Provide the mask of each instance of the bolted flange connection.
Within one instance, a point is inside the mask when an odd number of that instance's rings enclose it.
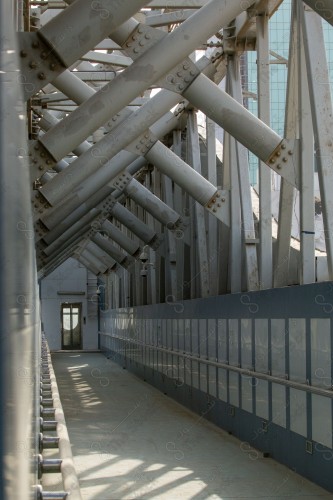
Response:
[[[41,479],[42,475],[46,473],[59,473],[61,472],[61,468],[62,460],[60,459],[44,459],[42,455],[40,453],[38,456],[38,479]]]
[[[43,491],[42,487],[41,485],[37,485],[36,490],[36,500],[66,500],[68,497],[68,493],[63,491],[55,492]]]

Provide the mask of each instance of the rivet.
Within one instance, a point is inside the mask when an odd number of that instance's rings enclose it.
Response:
[[[221,207],[221,204],[219,203],[216,205],[219,207]]]
[[[189,64],[188,63],[184,63],[183,65],[183,69],[186,70],[190,69],[189,68]]]
[[[147,40],[151,39],[151,35],[150,34],[146,34],[145,37]]]
[[[32,61],[29,63],[29,67],[32,69],[38,68],[36,67],[38,66],[36,61]]]
[[[274,164],[275,163],[275,159],[274,158],[270,160],[270,163]]]
[[[279,163],[276,167],[277,169],[281,169],[281,165]]]
[[[191,76],[195,76],[195,71],[191,70],[190,73]]]
[[[220,196],[219,192],[218,194],[217,192],[216,197],[219,198]]]
[[[50,63],[49,67],[50,67],[51,70],[54,70],[56,68],[56,64],[54,63]]]
[[[140,46],[144,46],[145,45],[145,41],[143,40],[142,39],[139,43]]]
[[[38,78],[41,80],[45,80],[46,78],[45,74],[43,72],[39,72],[41,73],[38,73]]]
[[[289,155],[292,155],[293,153],[292,149],[291,151],[290,149],[288,152]]]
[[[134,53],[138,53],[139,51],[139,49],[138,48],[134,48],[133,51]]]
[[[283,157],[282,161],[286,163],[288,161],[286,157]]]
[[[43,170],[43,166],[41,165],[37,168],[39,168],[39,170]]]
[[[189,77],[185,77],[184,80],[187,84],[188,83],[190,82],[190,78]]]
[[[281,152],[279,150],[276,154],[277,156],[281,156]]]
[[[39,48],[40,45],[38,41],[37,40],[32,42],[32,47],[35,48]]]
[[[282,144],[281,147],[282,149],[286,149],[286,145],[284,144]]]
[[[20,52],[20,56],[22,57],[26,57],[27,56],[27,52],[25,50],[21,50]]]
[[[43,152],[41,152],[40,156],[43,157],[45,157],[47,155]]]
[[[215,203],[216,201],[215,197],[213,200],[212,198],[212,203]]]
[[[39,150],[39,146],[37,144],[34,146],[34,150],[38,151]]]
[[[51,160],[47,159],[49,160],[46,160],[46,164],[50,165],[52,163]]]
[[[180,71],[178,71],[177,74],[178,77],[181,77],[182,76],[182,72]]]
[[[46,59],[48,55],[46,51],[42,51],[40,55],[40,56],[42,59]]]
[[[179,91],[180,90],[184,90],[184,86],[185,85],[181,84],[179,85],[178,86]]]
[[[213,211],[215,214],[217,212],[216,208],[214,208]]]
[[[142,34],[143,32],[143,28],[141,27],[139,27],[137,31],[138,33]]]
[[[221,201],[224,202],[225,202],[225,198],[222,198]]]

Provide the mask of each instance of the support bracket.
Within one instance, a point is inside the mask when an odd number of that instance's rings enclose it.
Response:
[[[272,153],[271,155],[265,163],[273,170],[276,172],[288,182],[299,190],[300,186],[299,159],[299,139],[283,139],[276,149]]]
[[[63,72],[66,68],[57,56],[52,48],[43,41],[37,32],[17,32],[18,37],[19,51],[21,63],[21,72],[19,76],[23,91],[24,99],[27,100],[39,91],[47,84],[55,79],[59,74]]]
[[[230,223],[230,194],[228,190],[218,190],[212,198],[204,207],[213,215],[227,226],[229,227]]]

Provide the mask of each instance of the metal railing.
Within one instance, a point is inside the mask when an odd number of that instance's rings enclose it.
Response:
[[[57,383],[47,342],[43,335],[42,342],[41,390],[41,411],[39,443],[40,453],[38,457],[38,476],[40,480],[42,475],[48,473],[57,472],[62,474],[62,478],[64,491],[55,492],[51,491],[43,491],[42,487],[38,484],[37,491],[37,496],[38,500],[62,500],[70,497],[71,500],[82,500],[79,483],[75,468],[64,414],[59,395]],[[42,451],[47,448],[59,448],[59,458],[55,459],[47,459],[43,458]],[[57,432],[57,437],[44,435],[43,432],[48,430]],[[44,420],[44,416],[54,418],[54,420]]]

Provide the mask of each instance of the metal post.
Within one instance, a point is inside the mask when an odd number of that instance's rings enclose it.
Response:
[[[278,223],[278,232],[275,264],[274,265],[273,277],[274,287],[288,286],[289,270],[290,247],[295,190],[293,185],[281,177],[280,197]],[[284,137],[292,139],[298,137],[298,82],[297,59],[297,28],[296,7],[294,3],[292,9],[288,65],[287,95],[286,99],[285,124],[285,130]]]
[[[264,162],[260,161],[259,166],[259,288],[264,289],[271,288],[273,276],[272,273],[273,266],[272,243],[272,204],[271,195],[272,181],[271,183],[272,172]],[[258,56],[257,65],[258,70],[257,74],[258,86],[258,117],[269,126],[270,122],[270,87],[269,36],[268,15],[264,12],[262,15],[258,15],[256,19],[257,47]]]
[[[333,127],[333,110],[330,86],[328,83],[330,80],[327,63],[321,18],[315,13],[306,7],[300,9],[300,14],[302,26],[304,47],[308,78],[309,90],[315,142],[316,157],[318,168],[318,174],[323,212],[323,217],[327,258],[329,279],[333,280],[333,174],[331,166],[331,160],[333,153],[333,143],[331,139],[331,134]]]
[[[299,104],[300,150],[301,185],[300,190],[300,234],[301,248],[300,277],[300,284],[312,283],[316,281],[315,264],[315,215],[314,192],[314,147],[313,130],[311,116],[311,108],[307,78],[302,29],[299,14],[298,17],[298,64],[299,78],[298,82],[299,86]],[[304,8],[298,4],[297,9]]]
[[[198,277],[200,285],[200,297],[206,297],[210,295],[209,280],[209,270],[208,255],[206,231],[206,226],[204,208],[197,202],[195,202],[194,207],[195,232],[196,238],[195,253],[198,259],[199,271]],[[197,119],[195,114],[192,111],[188,116],[187,128],[188,144],[188,151],[189,161],[194,171],[201,175],[201,163],[199,139]]]
[[[251,193],[248,163],[248,152],[237,140],[235,144],[236,150],[236,161],[238,172],[239,189],[242,221],[241,228],[243,243],[245,246],[246,276],[246,284],[247,290],[255,290],[259,289],[258,271],[256,243]],[[239,62],[239,58],[235,56],[229,61],[228,70],[230,93],[239,103],[242,102],[242,95]]]

